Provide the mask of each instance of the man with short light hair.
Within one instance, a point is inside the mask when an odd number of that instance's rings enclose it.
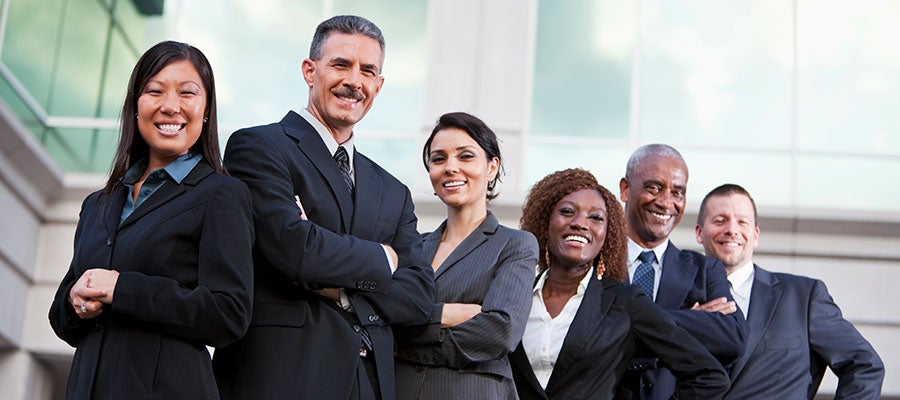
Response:
[[[883,363],[873,348],[851,323],[845,320],[822,281],[801,276],[770,272],[755,265],[751,259],[758,244],[759,229],[756,205],[749,193],[738,185],[726,184],[713,189],[702,201],[695,231],[697,242],[702,244],[707,255],[723,261],[731,286],[731,292],[748,321],[749,336],[745,353],[739,358],[731,370],[732,385],[725,399],[812,399],[816,393],[827,365],[839,379],[835,399],[879,399],[884,375]]]

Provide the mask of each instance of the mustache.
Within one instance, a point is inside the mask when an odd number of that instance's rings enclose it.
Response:
[[[345,87],[333,92],[336,96],[345,97],[351,98],[357,100],[363,100],[365,97],[363,93],[359,90]]]

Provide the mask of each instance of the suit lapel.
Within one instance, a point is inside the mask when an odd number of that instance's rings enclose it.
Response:
[[[537,379],[534,373],[526,352],[525,351],[521,341],[520,341],[517,347],[509,356],[510,362],[514,365],[515,369],[519,371],[525,379],[525,383],[532,387],[534,393],[542,394],[542,398],[547,398],[546,394]],[[521,384],[519,381],[517,384]]]
[[[664,260],[662,264],[662,272],[656,298],[655,303],[665,309],[680,309],[683,305],[684,300],[692,285],[691,279],[697,275],[697,266],[693,264],[682,261],[679,256],[681,251],[670,242],[663,256]]]
[[[379,217],[382,197],[381,192],[383,187],[381,175],[374,173],[372,162],[357,151],[354,151],[355,187],[355,198],[360,199],[359,208],[359,212],[353,212],[352,221],[350,232],[357,237],[368,240],[378,240],[372,237],[373,232]],[[343,180],[340,184],[344,185]]]
[[[488,212],[487,216],[483,222],[472,232],[456,247],[435,272],[434,280],[437,280],[442,274],[453,266],[459,261],[478,247],[487,241],[489,235],[496,231],[498,224],[497,220],[492,213]]]
[[[571,381],[563,380],[568,369],[580,355],[588,344],[588,340],[599,332],[604,319],[615,300],[615,294],[610,290],[601,289],[611,283],[596,279],[590,279],[583,298],[565,338],[552,373],[548,381],[547,392],[550,397],[556,385]]]
[[[782,295],[782,291],[778,286],[779,281],[774,275],[754,265],[755,273],[752,289],[747,322],[749,329],[749,336],[746,345],[746,349],[733,368],[732,376],[737,378],[753,353],[755,348],[759,343],[774,315]]]
[[[214,171],[207,163],[200,161],[184,179],[181,184],[177,184],[169,179],[133,211],[119,227],[121,229],[133,223],[147,214],[176,198],[185,192],[187,186],[192,186]]]
[[[105,198],[106,203],[104,207],[104,225],[109,239],[115,237],[118,229],[122,212],[127,196],[129,195],[127,187],[121,186],[116,192]]]
[[[291,111],[282,119],[281,123],[285,130],[286,134],[294,138],[297,142],[298,149],[310,160],[312,164],[327,183],[339,206],[343,230],[348,231],[351,224],[353,213],[353,200],[341,175],[340,169],[317,132],[303,117]]]

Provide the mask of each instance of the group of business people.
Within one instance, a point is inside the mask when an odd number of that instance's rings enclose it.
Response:
[[[820,281],[767,272],[749,263],[758,233],[755,211],[748,219],[750,195],[731,186],[711,192],[702,205],[696,235],[710,257],[676,248],[667,239],[684,212],[688,168],[676,150],[666,145],[646,145],[631,155],[618,199],[586,170],[572,169],[549,174],[532,187],[523,207],[521,230],[502,226],[488,208],[504,169],[496,135],[483,121],[465,112],[441,115],[421,153],[435,194],[446,206],[447,218],[435,231],[420,236],[409,189],[354,147],[354,126],[366,115],[383,84],[384,38],[376,25],[358,16],[336,16],[319,24],[301,71],[310,91],[307,107],[272,124],[239,130],[230,136],[222,162],[218,145],[214,78],[208,60],[193,46],[168,40],[150,48],[132,71],[122,111],[121,137],[107,186],[84,200],[75,236],[73,261],[56,294],[48,316],[56,334],[76,348],[66,392],[68,399],[475,399],[740,398],[802,398],[814,395],[826,364],[840,376],[838,394],[850,398],[877,398],[884,370],[874,350],[842,316]],[[216,347],[212,359],[205,346]]]

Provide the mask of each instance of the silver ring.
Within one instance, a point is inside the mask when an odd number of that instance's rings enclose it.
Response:
[[[85,301],[81,304],[80,309],[82,313],[86,313],[87,311],[86,305],[86,301]]]

